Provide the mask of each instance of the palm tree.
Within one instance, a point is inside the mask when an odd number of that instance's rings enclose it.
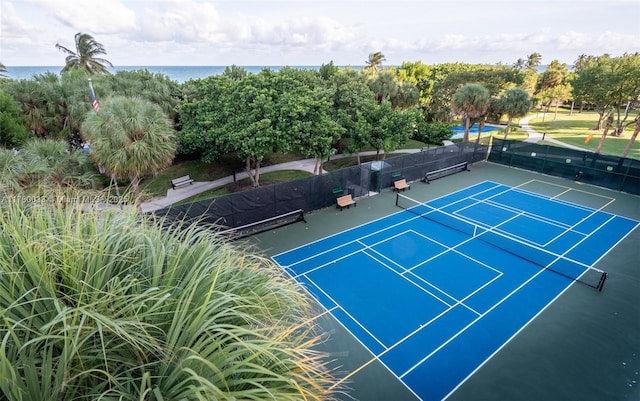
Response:
[[[527,69],[533,70],[540,65],[541,65],[541,61],[542,57],[540,53],[535,52],[527,56],[527,58],[526,65]]]
[[[499,100],[499,106],[502,112],[508,114],[508,119],[504,137],[505,141],[510,130],[512,119],[515,117],[521,117],[525,116],[532,106],[532,100],[527,92],[520,88],[514,88],[508,90],[502,94]]]
[[[325,354],[315,350],[324,337],[315,331],[311,299],[270,260],[230,244],[202,226],[177,226],[163,230],[149,219],[126,211],[58,209],[39,203],[36,208],[11,199],[0,204],[0,338],[0,392],[3,400],[44,400],[57,401],[86,399],[155,400],[286,400],[330,401],[340,391]]]
[[[480,84],[471,83],[473,84],[467,84],[461,87],[453,94],[451,107],[453,112],[462,116],[465,124],[465,128],[463,141],[467,142],[469,139],[470,119],[484,115],[487,111],[490,104],[490,97],[489,92],[485,87]]]
[[[374,53],[370,53],[367,61],[365,61],[366,65],[365,69],[374,72],[376,72],[382,69],[382,62],[386,60],[385,56],[380,52],[379,51]]]
[[[7,70],[5,66],[0,61],[0,78],[6,78],[6,76]]]
[[[67,54],[65,61],[65,66],[62,71],[63,72],[76,68],[81,68],[91,75],[100,74],[110,74],[106,66],[112,67],[113,65],[107,60],[96,56],[107,54],[102,44],[98,43],[91,35],[79,32],[75,36],[75,52],[59,44],[55,45],[57,49]]]
[[[96,164],[101,167],[111,176],[117,178],[129,178],[133,194],[137,197],[140,180],[146,175],[154,174],[169,166],[173,160],[177,148],[173,125],[159,106],[141,98],[120,96],[106,99],[101,105],[100,112],[90,113],[82,125],[81,131],[84,139],[90,143],[91,151],[90,155]]]

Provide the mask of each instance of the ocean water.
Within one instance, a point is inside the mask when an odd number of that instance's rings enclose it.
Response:
[[[120,66],[109,69],[112,73],[123,71],[147,70],[151,73],[160,73],[179,83],[182,83],[192,79],[199,79],[222,74],[227,66]],[[59,66],[6,66],[7,72],[6,77],[13,80],[31,79],[36,75],[40,75],[49,72],[60,75],[59,74],[63,67]],[[285,66],[240,66],[250,73],[257,73],[266,68],[277,71]],[[321,66],[289,66],[292,68],[308,70],[317,70]],[[359,69],[363,66],[353,66],[354,69]],[[347,66],[337,66],[341,68]]]

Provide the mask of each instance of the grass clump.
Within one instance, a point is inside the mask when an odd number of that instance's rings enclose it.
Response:
[[[269,260],[240,247],[226,243],[209,229],[177,224],[163,231],[152,221],[128,212],[83,211],[72,207],[63,209],[6,200],[0,210],[0,352],[0,398],[11,401],[26,400],[118,399],[125,400],[325,400],[334,398],[330,389],[336,382],[327,366],[325,355],[313,350],[322,339],[313,323],[309,298]]]

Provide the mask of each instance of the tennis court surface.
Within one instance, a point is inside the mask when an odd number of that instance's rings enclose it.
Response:
[[[582,285],[595,293],[605,285],[606,273],[593,267],[604,255],[639,225],[638,221],[579,205],[489,181],[485,181],[425,203],[418,202],[401,195],[397,199],[399,212],[274,256],[274,260],[305,287],[371,354],[370,362],[379,361],[421,400],[440,400],[446,398],[484,363],[571,285]]]

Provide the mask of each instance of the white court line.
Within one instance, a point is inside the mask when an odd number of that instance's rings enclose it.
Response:
[[[398,214],[404,213],[406,210],[399,210],[399,211],[361,224],[350,228],[347,228],[335,234],[330,235],[302,245],[295,247],[272,256],[272,260],[282,255],[308,246],[345,233],[352,230],[371,224]],[[476,193],[484,193],[498,186],[504,186],[504,184],[500,184],[489,180],[486,180],[472,186],[478,186],[485,183],[495,184],[493,188],[483,190]],[[466,190],[472,187],[466,187],[455,192],[443,195],[429,200],[429,202],[436,201]],[[313,255],[312,257],[327,252],[323,251]],[[405,222],[403,222],[386,227],[394,227]],[[387,228],[373,232],[375,233],[384,231]],[[279,264],[278,264],[280,267],[285,267]],[[352,240],[347,242],[353,242]]]
[[[309,277],[305,278],[310,282],[328,298],[357,325],[373,339],[384,348],[387,349],[388,347],[372,333],[353,316],[338,302],[332,297],[328,293]],[[331,313],[337,321],[341,320]],[[343,325],[347,331],[352,332],[349,330]],[[358,337],[352,334],[353,337],[357,338]]]
[[[546,268],[541,268],[540,270],[507,295],[480,316],[466,326],[435,350],[429,354],[400,376],[398,377],[402,378],[414,370],[441,349],[461,334],[487,314],[514,294],[536,277],[546,270]],[[593,234],[592,233],[576,243],[575,245],[568,249],[563,254],[557,255],[556,259],[549,264],[549,266],[554,264],[558,260],[562,259],[568,253]],[[594,233],[604,226],[613,219],[613,215],[609,220],[601,225],[598,229],[594,230]],[[553,300],[542,308],[545,309]],[[567,288],[574,283],[570,282],[567,286]]]
[[[385,268],[391,271],[402,278],[403,280],[407,281],[417,288],[431,296],[439,301],[448,307],[451,307],[451,304],[450,304],[428,290],[419,285],[406,277],[400,273],[372,255],[368,253],[365,248],[362,252],[366,255],[380,264]],[[459,302],[458,299],[452,296],[444,291],[440,291],[449,297],[457,303]],[[434,286],[434,288],[438,288]]]

